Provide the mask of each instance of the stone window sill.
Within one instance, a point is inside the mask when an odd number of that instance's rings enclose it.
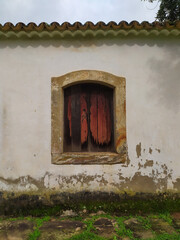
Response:
[[[118,153],[106,152],[67,152],[65,153],[60,153],[62,154],[56,153],[58,154],[53,153],[52,156],[52,163],[60,165],[71,164],[85,164],[89,165],[94,164],[112,164],[125,163],[126,159],[126,153],[125,155],[120,157]]]

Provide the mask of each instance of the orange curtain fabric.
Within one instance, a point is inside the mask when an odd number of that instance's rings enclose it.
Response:
[[[98,93],[95,91],[91,93],[90,100],[90,127],[91,133],[95,143],[102,144],[107,144],[110,142],[111,138],[111,118],[110,113],[109,104],[108,100],[103,93]]]
[[[83,144],[87,141],[88,135],[88,113],[87,102],[86,97],[87,97],[85,93],[81,93],[80,97],[81,115],[81,144]]]

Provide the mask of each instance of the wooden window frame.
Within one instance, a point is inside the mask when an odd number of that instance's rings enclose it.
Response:
[[[126,83],[125,78],[113,75],[106,72],[91,70],[83,70],[69,73],[65,75],[58,77],[53,77],[51,80],[51,156],[51,160],[52,164],[56,164],[60,165],[67,164],[112,164],[125,163],[127,159],[127,153],[126,130]],[[64,88],[80,83],[96,83],[110,87],[114,89],[113,100],[114,104],[113,108],[114,114],[114,145],[115,152],[63,152],[64,123]]]

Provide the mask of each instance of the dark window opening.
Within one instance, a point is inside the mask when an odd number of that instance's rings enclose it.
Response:
[[[113,89],[99,84],[94,84],[84,83],[82,84],[78,84],[64,89],[64,152],[110,152],[114,151],[114,133],[113,100]]]

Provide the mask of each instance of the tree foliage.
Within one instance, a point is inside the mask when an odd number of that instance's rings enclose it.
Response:
[[[157,0],[160,1],[160,7],[157,13],[156,19],[157,18],[160,22],[166,21],[173,22],[177,20],[180,20],[180,0]],[[155,0],[147,0],[150,2],[157,1]]]

